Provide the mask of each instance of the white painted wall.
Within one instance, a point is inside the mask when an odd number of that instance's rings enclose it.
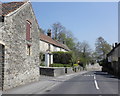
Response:
[[[48,67],[49,67],[49,59],[50,57],[48,53],[45,53],[45,66]]]
[[[54,52],[54,47],[51,43],[50,45],[50,48],[51,52]]]
[[[48,46],[49,48],[48,43],[45,42],[40,40],[40,45],[39,43],[40,47],[40,52],[46,52],[47,49],[48,51]]]
[[[40,52],[46,52],[46,49],[47,51],[49,47],[49,43],[45,42],[40,40]],[[55,46],[51,44],[50,45],[50,50],[51,52],[60,51],[66,52],[66,50],[62,48]]]
[[[49,67],[50,64],[53,64],[53,55],[49,54],[47,51],[49,47],[50,44],[50,52],[61,51],[66,52],[66,50],[62,48],[55,46],[46,42],[40,40],[39,44],[40,48],[40,52],[46,53],[45,54],[45,66],[48,67]],[[49,60],[50,60],[50,61],[49,62]]]

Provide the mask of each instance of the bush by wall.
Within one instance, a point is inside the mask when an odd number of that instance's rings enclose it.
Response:
[[[72,56],[72,52],[63,52],[59,51],[57,52],[53,52],[53,61],[54,63],[67,64],[71,64]]]
[[[60,64],[54,63],[49,66],[51,67],[73,67],[69,64]]]

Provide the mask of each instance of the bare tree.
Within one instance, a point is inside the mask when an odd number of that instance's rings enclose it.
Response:
[[[65,28],[62,24],[61,26],[61,23],[57,22],[58,23],[54,23],[52,26],[52,30],[53,36],[54,39],[59,40],[59,35],[61,35],[61,33],[65,33]]]

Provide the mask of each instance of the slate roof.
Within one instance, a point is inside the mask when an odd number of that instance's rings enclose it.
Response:
[[[23,5],[25,2],[10,2],[8,3],[2,3],[2,14],[0,14],[0,15],[5,16],[14,11]]]
[[[120,43],[119,43],[106,55],[109,56],[115,51],[116,47],[117,49],[120,45]]]
[[[52,39],[52,38],[42,33],[40,33],[40,40],[44,41],[51,44],[56,46],[59,47],[63,48],[69,51],[70,49],[64,44],[62,44],[62,43]]]

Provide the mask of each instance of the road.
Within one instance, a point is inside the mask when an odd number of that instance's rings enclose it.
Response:
[[[76,76],[68,80],[64,81],[62,81],[62,80],[58,82],[62,82],[62,83],[49,89],[46,90],[41,94],[118,94],[118,79],[114,76],[108,74],[104,72],[98,71],[93,71],[89,72],[82,74]],[[102,95],[98,95],[100,96]]]

